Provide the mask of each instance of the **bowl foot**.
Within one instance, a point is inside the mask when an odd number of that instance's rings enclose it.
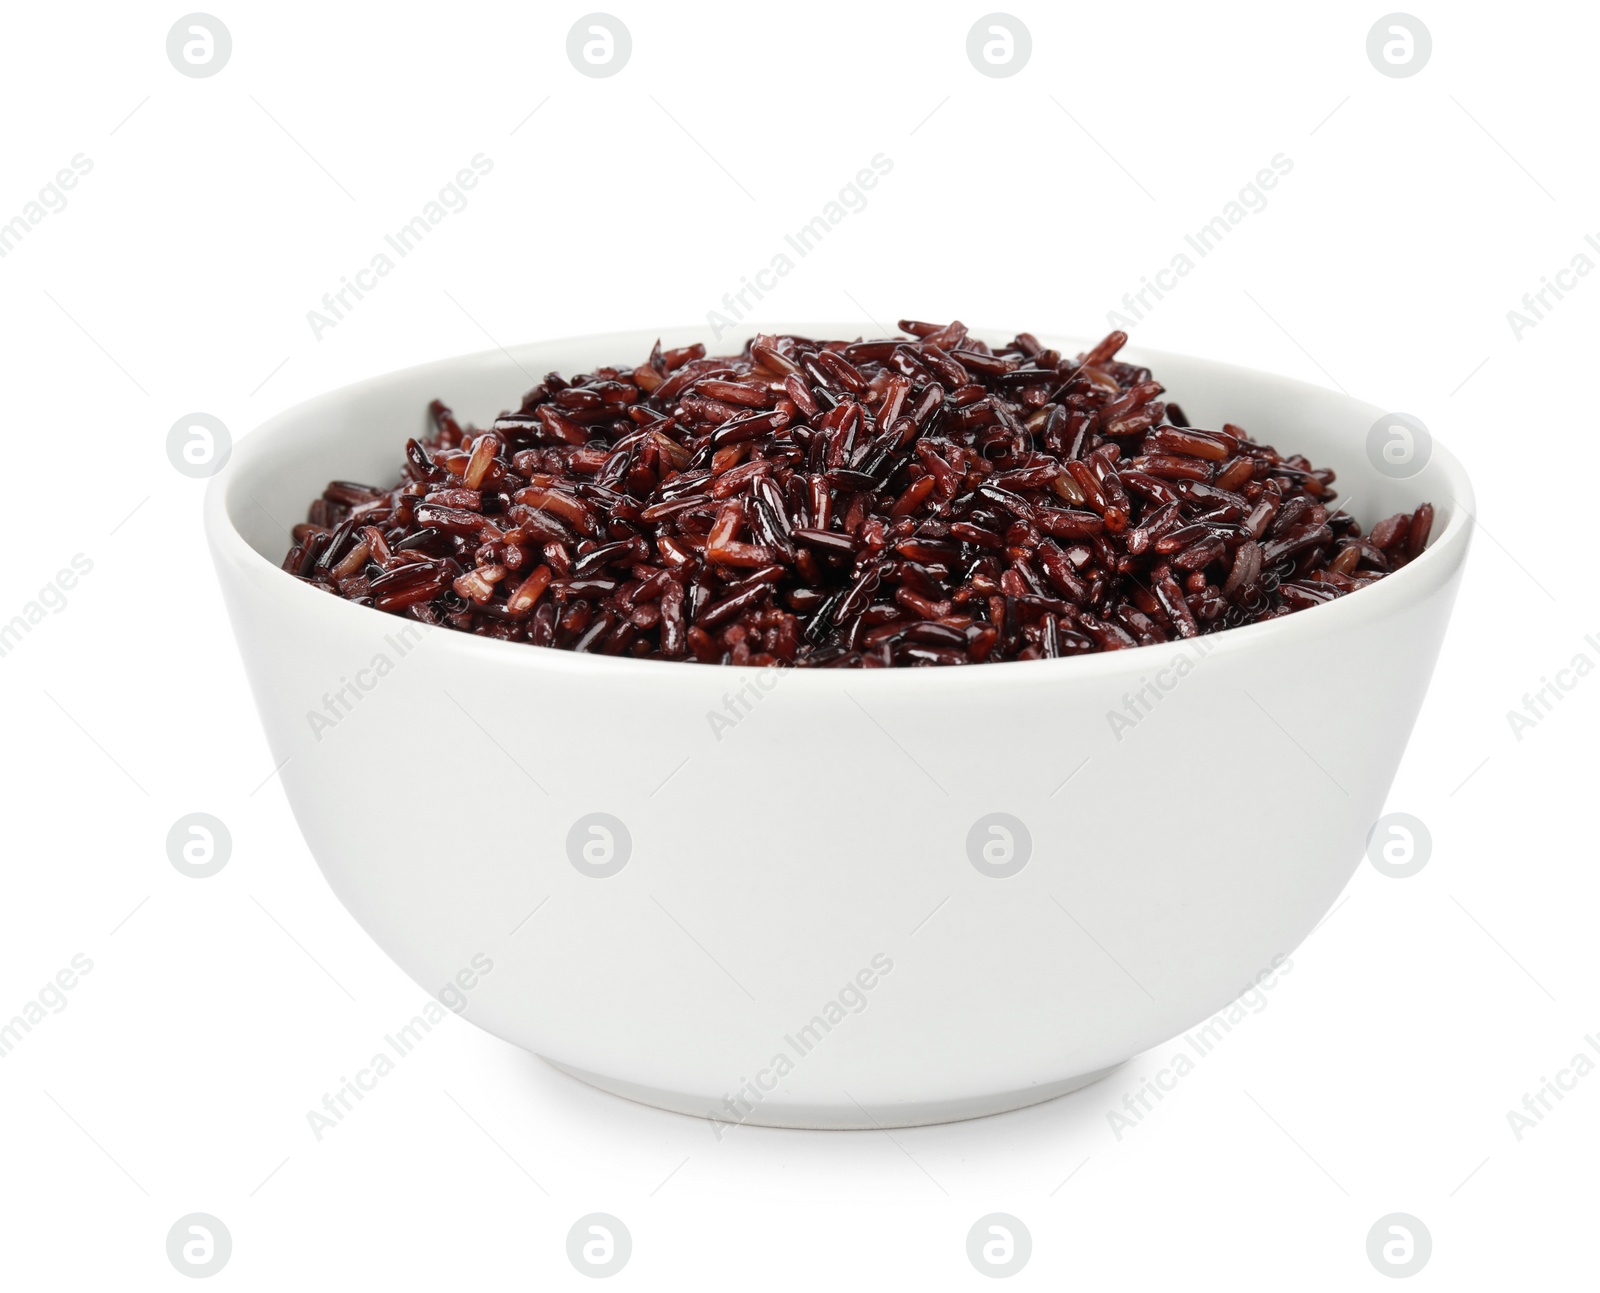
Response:
[[[717,1098],[671,1092],[597,1074],[545,1059],[546,1063],[576,1079],[603,1091],[647,1105],[716,1122],[719,1139],[725,1128],[745,1124],[792,1129],[827,1130],[864,1130],[910,1127],[953,1122],[1007,1112],[1052,1100],[1097,1082],[1122,1065],[1118,1064],[1087,1074],[1007,1092],[939,1101],[859,1105],[842,1092],[839,1103],[786,1103],[772,1099],[730,1107]]]

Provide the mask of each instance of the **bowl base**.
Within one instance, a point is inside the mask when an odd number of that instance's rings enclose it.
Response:
[[[948,1100],[863,1106],[847,1096],[840,1104],[787,1104],[770,1100],[730,1108],[713,1098],[667,1091],[580,1070],[540,1056],[554,1068],[602,1091],[650,1106],[713,1121],[719,1139],[731,1127],[743,1124],[792,1129],[817,1130],[867,1130],[911,1127],[954,1122],[1002,1113],[1048,1101],[1093,1084],[1121,1067],[1121,1063],[1093,1072],[1013,1091]]]

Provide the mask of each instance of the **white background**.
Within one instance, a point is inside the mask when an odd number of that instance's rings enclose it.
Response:
[[[614,79],[580,77],[564,52],[579,6],[229,4],[232,60],[212,79],[180,77],[164,54],[177,6],[9,6],[0,20],[0,221],[14,216],[77,153],[94,169],[0,264],[0,356],[10,455],[0,621],[18,612],[78,553],[94,568],[1,663],[7,832],[0,924],[0,1019],[11,1017],[80,952],[94,968],[0,1064],[0,1285],[21,1289],[188,1287],[164,1255],[168,1227],[194,1210],[223,1218],[235,1248],[215,1287],[587,1287],[564,1255],[568,1226],[597,1209],[625,1220],[635,1248],[618,1288],[981,1288],[964,1236],[989,1211],[1022,1217],[1035,1245],[1015,1287],[1385,1288],[1364,1252],[1370,1225],[1395,1210],[1423,1219],[1435,1250],[1416,1287],[1498,1288],[1592,1279],[1600,1073],[1586,1078],[1519,1142],[1505,1115],[1599,1034],[1592,729],[1600,681],[1587,679],[1519,742],[1505,716],[1600,633],[1592,564],[1598,275],[1517,339],[1505,315],[1600,234],[1594,157],[1596,9],[1542,4],[1429,7],[1432,61],[1406,80],[1378,75],[1364,52],[1378,4],[1023,5],[1033,58],[1015,77],[980,77],[964,52],[979,5],[621,5],[634,54]],[[769,318],[930,318],[1085,335],[1280,152],[1293,172],[1134,332],[1138,342],[1288,373],[1420,416],[1474,473],[1483,522],[1454,623],[1389,807],[1427,822],[1435,852],[1420,875],[1393,881],[1365,864],[1266,1004],[1120,1142],[1106,1116],[1173,1051],[1161,1046],[1096,1086],[1042,1107],[962,1125],[893,1133],[734,1132],[598,1094],[455,1019],[319,1144],[305,1118],[423,999],[336,903],[299,838],[260,735],[198,528],[202,483],[168,465],[164,438],[181,414],[206,410],[241,435],[276,409],[357,378],[449,354],[562,334],[699,322],[879,152],[894,170],[763,305]],[[320,341],[305,316],[478,152],[495,164],[469,201]],[[193,810],[227,822],[234,855],[214,879],[181,877],[166,860],[167,828]]]

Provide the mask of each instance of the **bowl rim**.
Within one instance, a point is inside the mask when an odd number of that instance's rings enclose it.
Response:
[[[1205,644],[1204,655],[1295,648],[1304,642],[1402,610],[1450,581],[1464,561],[1476,523],[1474,490],[1462,463],[1434,436],[1429,464],[1438,464],[1450,488],[1448,519],[1420,557],[1360,592],[1267,621],[1154,645],[1051,659],[993,662],[969,668],[804,669],[778,666],[718,665],[597,655],[495,639],[392,615],[336,597],[295,578],[252,548],[230,516],[236,489],[250,493],[247,474],[271,454],[276,439],[316,405],[377,390],[401,377],[509,359],[520,368],[519,357],[553,345],[638,347],[654,340],[704,339],[705,325],[674,326],[555,336],[407,365],[325,391],[275,412],[235,442],[223,467],[209,480],[203,504],[203,528],[220,574],[225,565],[258,580],[277,575],[273,586],[292,614],[366,617],[377,615],[441,635],[445,648],[494,666],[552,670],[566,676],[650,680],[684,676],[686,666],[718,671],[716,675],[745,681],[776,669],[807,687],[885,689],[937,686],[941,688],[1026,683],[1060,683],[1159,670],[1180,657],[1195,658],[1194,645]],[[1376,419],[1386,410],[1339,391],[1275,373],[1182,353],[1128,344],[1118,355],[1159,372],[1163,360],[1203,365],[1226,379],[1247,380],[1282,392],[1346,402]],[[738,328],[804,336],[852,336],[860,333],[859,323],[753,321]],[[1096,341],[1053,334],[1039,338],[1052,348],[1089,347]],[[971,326],[971,334],[986,338],[1015,336],[1012,330]]]

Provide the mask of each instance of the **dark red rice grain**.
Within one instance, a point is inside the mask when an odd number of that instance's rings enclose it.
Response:
[[[1254,441],[1240,427],[1194,428],[1146,369],[1114,359],[1127,337],[1115,331],[1084,356],[1065,358],[1026,333],[994,350],[961,325],[900,321],[905,338],[847,342],[761,334],[735,356],[708,357],[702,345],[652,353],[643,364],[566,378],[552,372],[488,430],[465,429],[438,400],[430,406],[433,435],[406,443],[403,482],[389,490],[336,480],[295,529],[286,571],[359,604],[489,637],[612,655],[763,666],[918,666],[1061,657],[1193,637],[1306,609],[1363,587],[1420,555],[1432,530],[1432,505],[1380,521],[1368,536],[1334,503],[1333,473]]]

